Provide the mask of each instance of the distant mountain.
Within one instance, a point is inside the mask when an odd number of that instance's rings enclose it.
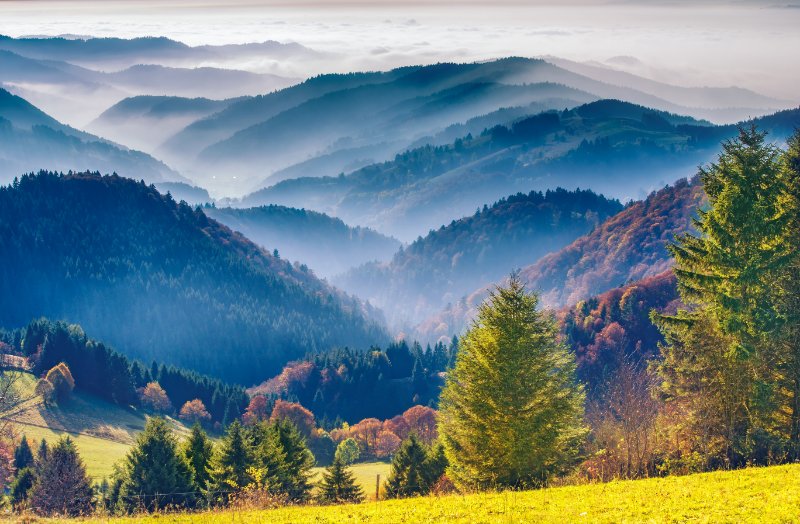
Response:
[[[670,269],[673,261],[665,247],[679,234],[691,230],[692,220],[705,197],[697,178],[690,181],[683,179],[652,194],[642,201],[634,202],[587,234],[576,239],[570,244],[539,259],[534,264],[521,268],[521,275],[529,288],[541,292],[544,307],[560,308],[633,282],[652,277]],[[476,290],[437,314],[431,316],[416,328],[415,335],[421,340],[433,340],[461,333],[473,317],[478,306],[485,297],[488,287]]]
[[[129,179],[87,173],[64,176],[44,173],[22,177],[16,185],[0,188],[0,253],[0,326],[18,326],[42,315],[80,324],[131,357],[183,366],[238,384],[252,384],[278,372],[285,363],[307,353],[345,345],[363,347],[386,341],[387,335],[374,316],[375,312],[321,281],[299,266],[279,259],[197,210],[158,193],[155,189]]]
[[[393,325],[415,324],[476,288],[500,279],[516,268],[570,243],[622,209],[622,204],[589,191],[568,191],[559,189],[545,193],[535,192],[511,196],[428,234],[397,253],[389,263],[373,263],[362,266],[334,279],[337,285],[382,308]]]
[[[165,194],[169,193],[174,200],[179,202],[184,201],[191,205],[201,205],[212,202],[213,200],[205,189],[181,182],[163,182],[154,184],[156,188],[160,193]]]
[[[205,98],[189,98],[170,96],[154,96],[145,95],[126,98],[109,108],[87,126],[87,130],[116,141],[150,152],[155,151],[165,141],[194,121],[220,111],[242,99],[213,100]]]
[[[25,38],[14,38],[0,35],[0,50],[7,50],[26,57],[38,59],[63,61],[82,66],[105,70],[122,69],[139,64],[153,64],[179,66],[194,66],[202,62],[224,62],[248,58],[273,59],[303,58],[318,57],[319,53],[295,43],[284,44],[273,41],[236,45],[211,45],[191,46],[163,37],[146,37],[129,39],[115,38],[65,38],[61,37]]]
[[[269,251],[277,250],[282,258],[307,264],[317,275],[330,277],[367,262],[389,260],[400,246],[400,242],[369,229],[358,227],[350,227],[340,220],[317,212],[274,205],[255,208],[241,209],[206,207],[203,211],[210,217],[241,233]]]
[[[342,218],[347,223],[363,225],[407,241],[458,216],[464,216],[483,204],[516,191],[540,190],[557,187],[584,187],[623,200],[643,198],[651,191],[696,170],[696,166],[713,159],[721,140],[735,136],[736,126],[717,126],[619,101],[603,100],[560,112],[547,112],[517,120],[508,125],[487,129],[479,135],[469,135],[446,146],[425,146],[397,155],[393,161],[367,166],[345,176],[287,180],[243,198],[240,205],[253,206],[270,203],[292,206],[302,206]],[[800,110],[789,110],[751,121],[768,132],[773,140],[783,141],[800,122]]]
[[[733,123],[774,112],[791,106],[792,102],[777,99],[738,87],[687,87],[671,85],[653,80],[596,63],[583,63],[549,56],[544,59],[566,70],[612,85],[628,87],[690,109],[693,116],[710,120],[717,123]]]
[[[93,169],[99,169],[150,182],[178,181],[184,178],[164,164],[142,152],[131,150],[62,124],[19,97],[0,88],[0,183],[6,183],[23,173],[46,169],[62,171]]]

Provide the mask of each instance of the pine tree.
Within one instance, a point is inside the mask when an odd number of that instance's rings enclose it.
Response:
[[[786,377],[785,389],[788,393],[789,417],[789,459],[797,461],[800,457],[800,251],[796,250],[800,243],[800,129],[788,141],[788,148],[784,156],[784,182],[787,188],[786,213],[791,219],[786,230],[786,243],[795,248],[795,256],[785,267],[778,282],[779,310],[782,321],[781,335],[778,341],[778,346],[783,355],[783,370]]]
[[[18,471],[33,465],[34,459],[32,451],[25,435],[23,435],[19,445],[16,447],[14,455],[14,466]]]
[[[237,420],[230,425],[212,460],[210,484],[209,489],[215,493],[214,500],[228,500],[228,493],[238,491],[250,484],[253,480],[247,471],[252,462],[252,454],[249,444],[245,441],[243,428]]]
[[[281,493],[284,487],[288,473],[287,457],[279,439],[279,434],[272,425],[263,420],[251,429],[255,462],[261,470],[261,487],[271,493],[276,494]]]
[[[285,455],[286,472],[281,491],[287,495],[290,501],[297,502],[307,501],[311,492],[310,471],[315,463],[315,458],[306,445],[305,440],[294,424],[287,420],[277,422],[272,426],[276,432],[278,442]]]
[[[357,503],[362,501],[364,497],[363,490],[357,483],[354,476],[347,468],[343,460],[338,456],[322,475],[322,480],[319,485],[319,501],[325,503]]]
[[[567,469],[575,463],[579,444],[585,433],[582,423],[584,394],[581,386],[576,382],[574,357],[558,339],[558,328],[551,314],[538,311],[538,295],[526,292],[518,274],[512,274],[507,285],[497,287],[480,307],[476,321],[460,341],[455,367],[449,372],[440,400],[439,429],[449,462],[448,475],[459,487],[474,488],[540,486],[551,476]]]
[[[783,358],[774,341],[783,330],[778,282],[786,266],[795,255],[796,249],[786,237],[792,219],[779,149],[765,141],[765,134],[750,126],[740,129],[738,138],[724,142],[717,162],[700,170],[700,177],[710,204],[710,209],[700,211],[694,226],[698,234],[684,233],[669,249],[675,259],[675,272],[682,301],[693,307],[672,316],[653,317],[666,339],[658,369],[662,380],[661,393],[683,409],[693,448],[704,456],[708,466],[738,466],[750,461],[768,463],[784,453],[783,416],[780,409]],[[709,427],[709,421],[716,417],[719,423]]]
[[[192,482],[192,476],[189,464],[180,452],[175,438],[165,420],[159,417],[152,417],[147,421],[144,431],[138,435],[134,446],[128,453],[123,462],[123,479],[120,491],[120,501],[124,509],[128,511],[143,509],[150,511],[171,506],[180,506],[191,507],[196,499],[195,487]]]
[[[47,460],[49,452],[49,447],[45,439],[43,437],[38,448],[35,462],[35,466],[37,470],[41,470],[41,468]]]
[[[191,469],[193,481],[197,491],[206,491],[210,477],[209,469],[213,453],[213,444],[203,430],[199,423],[195,423],[192,429],[189,437],[184,444],[183,453]]]
[[[17,471],[16,477],[10,486],[10,497],[11,503],[15,508],[20,506],[27,500],[34,485],[37,477],[34,469],[30,467],[26,467]]]
[[[32,509],[38,514],[47,516],[56,515],[75,517],[90,514],[93,508],[93,491],[84,466],[77,452],[71,439],[64,437],[58,441],[48,453],[30,495]]]
[[[427,494],[429,487],[427,483],[428,477],[426,473],[425,463],[428,458],[425,447],[413,433],[400,446],[393,459],[389,476],[385,485],[387,497],[392,498],[400,498]]]

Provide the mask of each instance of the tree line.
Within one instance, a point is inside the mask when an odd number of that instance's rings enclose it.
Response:
[[[74,380],[74,388],[123,407],[141,405],[148,397],[141,394],[148,384],[157,383],[168,397],[170,404],[178,408],[196,399],[201,401],[208,412],[210,424],[227,425],[242,414],[248,403],[248,396],[242,387],[226,384],[219,380],[190,371],[154,362],[149,366],[131,359],[100,342],[88,337],[80,326],[42,319],[31,321],[25,328],[10,331],[0,330],[0,339],[9,350],[27,358],[33,373],[38,376],[43,375],[60,364],[65,364]]]

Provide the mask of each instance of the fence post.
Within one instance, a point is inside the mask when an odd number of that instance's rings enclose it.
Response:
[[[376,486],[375,497],[376,503],[379,499],[380,479],[380,474],[379,472],[376,476]]]

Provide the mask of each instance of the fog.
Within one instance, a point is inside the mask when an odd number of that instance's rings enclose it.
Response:
[[[480,60],[511,55],[534,56],[553,55],[573,60],[606,62],[648,77],[684,85],[742,86],[776,97],[799,100],[795,87],[800,79],[800,68],[795,67],[794,50],[800,48],[800,4],[795,0],[748,2],[519,2],[398,2],[328,1],[298,2],[242,0],[232,6],[222,2],[170,2],[168,8],[153,0],[96,2],[53,1],[2,1],[0,32],[11,36],[68,34],[124,37],[164,35],[192,45],[244,43],[269,40],[296,42],[322,52],[316,59],[284,61],[270,57],[253,56],[235,63],[208,63],[203,65],[243,68],[250,71],[300,77],[325,72],[389,68],[393,66],[449,60]]]

